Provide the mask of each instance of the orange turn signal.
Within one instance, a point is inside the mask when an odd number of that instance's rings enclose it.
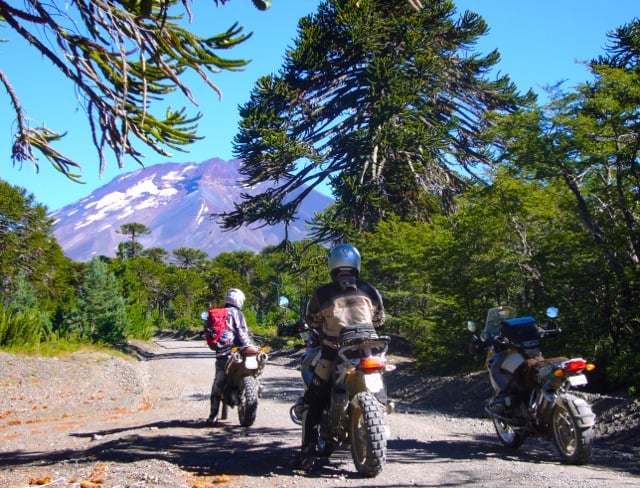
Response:
[[[368,357],[362,359],[359,365],[360,368],[367,370],[376,370],[381,369],[385,367],[386,362],[378,357]]]

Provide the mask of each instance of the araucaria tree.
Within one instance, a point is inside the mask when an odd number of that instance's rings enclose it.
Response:
[[[119,251],[122,251],[123,257],[130,258],[136,257],[142,250],[142,246],[136,239],[143,235],[147,235],[151,233],[151,230],[143,224],[134,222],[121,225],[120,228],[119,233],[129,236],[129,241],[120,242]]]
[[[261,221],[269,225],[294,220],[299,205],[312,189],[329,183],[337,202],[325,221],[340,221],[355,229],[369,230],[388,213],[394,213],[406,220],[422,220],[453,205],[453,196],[467,186],[461,168],[473,174],[476,166],[488,162],[482,132],[486,111],[511,111],[526,101],[506,76],[489,79],[487,74],[500,58],[496,50],[484,56],[472,52],[475,41],[488,30],[483,18],[466,11],[458,19],[452,0],[431,0],[417,10],[407,2],[383,0],[328,0],[320,5],[317,13],[300,19],[299,35],[279,72],[259,79],[248,102],[240,109],[241,124],[234,142],[235,155],[244,162],[240,171],[247,186],[269,181],[273,187],[255,196],[245,194],[234,210],[220,215],[226,229]],[[325,227],[319,238],[336,238]]]
[[[67,2],[19,1],[0,0],[0,26],[11,29],[30,44],[74,85],[88,118],[94,144],[98,152],[101,174],[106,166],[105,150],[109,149],[115,154],[119,167],[123,166],[126,155],[140,163],[143,155],[135,146],[144,145],[163,155],[168,155],[167,149],[179,150],[198,139],[196,132],[199,114],[189,115],[184,107],[178,109],[166,108],[162,102],[170,93],[179,92],[192,103],[196,101],[185,79],[187,73],[192,72],[214,91],[221,92],[208,75],[223,70],[237,70],[249,61],[225,59],[218,54],[244,41],[249,37],[237,23],[224,32],[210,37],[199,37],[185,27],[184,17],[192,17],[188,0],[119,0],[115,1],[73,0]],[[48,126],[32,127],[20,100],[19,91],[0,68],[0,82],[6,90],[15,113],[17,130],[12,149],[13,163],[31,162],[37,165],[36,150],[45,156],[54,167],[72,179],[78,178],[79,164],[69,156],[56,151],[54,143],[64,136]],[[259,10],[267,9],[271,0],[252,0]],[[214,0],[215,4],[223,4],[230,0]]]

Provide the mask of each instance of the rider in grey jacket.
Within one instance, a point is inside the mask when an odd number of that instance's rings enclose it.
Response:
[[[316,365],[311,383],[303,398],[304,406],[302,437],[302,446],[295,463],[295,467],[301,469],[310,469],[313,465],[313,460],[318,439],[318,428],[323,410],[329,402],[331,391],[331,375],[333,363],[337,355],[337,342],[342,328],[349,325],[370,324],[377,328],[385,323],[385,315],[382,299],[378,291],[370,284],[358,278],[360,272],[361,260],[358,250],[352,245],[340,244],[330,250],[328,263],[332,282],[317,288],[307,306],[305,320],[311,328],[320,329],[322,340],[322,349],[321,358]]]
[[[212,387],[210,401],[210,414],[207,420],[208,425],[218,425],[218,414],[224,386],[227,378],[226,371],[226,364],[231,352],[232,347],[236,346],[241,348],[253,345],[244,314],[241,310],[245,300],[245,296],[243,292],[236,288],[230,288],[225,295],[225,306],[228,310],[228,315],[226,319],[228,322],[228,326],[222,333],[219,340],[215,345],[216,360],[215,367],[215,375]]]

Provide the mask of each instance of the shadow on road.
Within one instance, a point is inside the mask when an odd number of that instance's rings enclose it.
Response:
[[[176,419],[70,435],[96,441],[91,447],[50,452],[34,451],[16,451],[0,453],[0,465],[6,468],[32,464],[45,465],[67,460],[77,462],[104,462],[127,463],[151,459],[164,460],[196,475],[212,475],[219,474],[266,477],[276,475],[293,475],[290,465],[294,451],[284,440],[299,435],[298,429],[245,428],[232,424],[211,428],[206,427],[204,420],[185,420]],[[499,459],[533,463],[560,463],[551,443],[532,440],[515,452],[501,446],[492,435],[482,435],[471,440],[467,437],[451,440],[435,440],[397,439],[388,441],[387,464],[428,464],[454,461]],[[339,448],[330,459],[319,463],[314,471],[306,474],[307,477],[330,478],[341,476],[348,479],[360,477],[353,467],[348,450]],[[624,471],[635,475],[640,474],[640,468],[613,457],[600,457],[596,451],[590,466]]]
[[[496,437],[492,435],[476,436],[471,442],[467,436],[458,440],[441,440],[421,441],[413,439],[401,440],[392,440],[388,442],[387,463],[415,463],[453,461],[498,459],[532,463],[539,463],[560,464],[561,460],[552,443],[536,439],[528,439],[523,446],[516,450],[510,449],[500,444]],[[640,476],[640,466],[622,457],[612,457],[610,451],[606,454],[600,454],[595,447],[593,457],[588,466],[612,469]]]
[[[214,428],[207,427],[204,420],[169,420],[152,423],[90,432],[71,434],[76,437],[82,437],[97,441],[91,447],[58,451],[16,451],[0,453],[0,465],[6,468],[35,464],[39,466],[53,465],[65,460],[77,463],[107,462],[128,463],[150,459],[161,460],[177,465],[182,469],[197,475],[211,475],[220,474],[258,477],[293,474],[290,464],[295,450],[283,440],[300,435],[297,426],[291,429],[245,428],[235,425],[224,425]],[[334,476],[337,472],[335,468],[327,467],[327,472]],[[357,474],[339,470],[345,476],[353,476]],[[108,441],[101,438],[110,436],[116,436]]]

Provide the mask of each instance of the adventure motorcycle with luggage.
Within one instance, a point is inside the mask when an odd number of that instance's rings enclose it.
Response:
[[[580,358],[557,357],[545,359],[540,352],[541,341],[545,338],[557,336],[561,331],[556,322],[558,311],[554,306],[546,310],[548,319],[541,328],[533,316],[517,317],[515,308],[509,306],[494,307],[488,311],[484,328],[480,335],[475,335],[477,324],[471,321],[466,325],[473,334],[470,349],[471,354],[486,354],[486,365],[494,393],[485,406],[485,412],[491,418],[500,441],[506,446],[514,449],[520,447],[527,437],[539,437],[545,439],[552,439],[563,461],[568,464],[585,464],[590,460],[595,436],[595,416],[590,405],[582,398],[572,393],[573,389],[588,384],[585,372],[593,370],[595,366]]]
[[[227,377],[222,395],[222,410],[220,419],[225,421],[228,417],[228,409],[237,407],[239,423],[244,427],[249,427],[255,422],[257,414],[258,400],[262,393],[262,387],[260,382],[261,376],[268,359],[266,348],[255,346],[243,347],[245,348],[233,347],[225,366]],[[202,319],[207,321],[209,312],[202,312]]]
[[[386,361],[390,338],[386,336],[379,336],[372,325],[343,327],[338,343],[337,357],[333,365],[331,397],[328,408],[324,410],[320,424],[317,451],[321,457],[329,457],[338,445],[350,447],[352,458],[358,472],[369,477],[377,476],[382,470],[386,461],[388,429],[385,423],[385,416],[390,410],[383,373],[393,368]],[[293,336],[297,334],[304,339],[307,346],[301,358],[300,369],[305,391],[310,384],[315,366],[320,357],[320,338],[317,330],[300,321],[295,324],[280,324],[278,331],[279,336]],[[302,424],[303,407],[302,395],[290,409],[291,419],[298,425]]]

